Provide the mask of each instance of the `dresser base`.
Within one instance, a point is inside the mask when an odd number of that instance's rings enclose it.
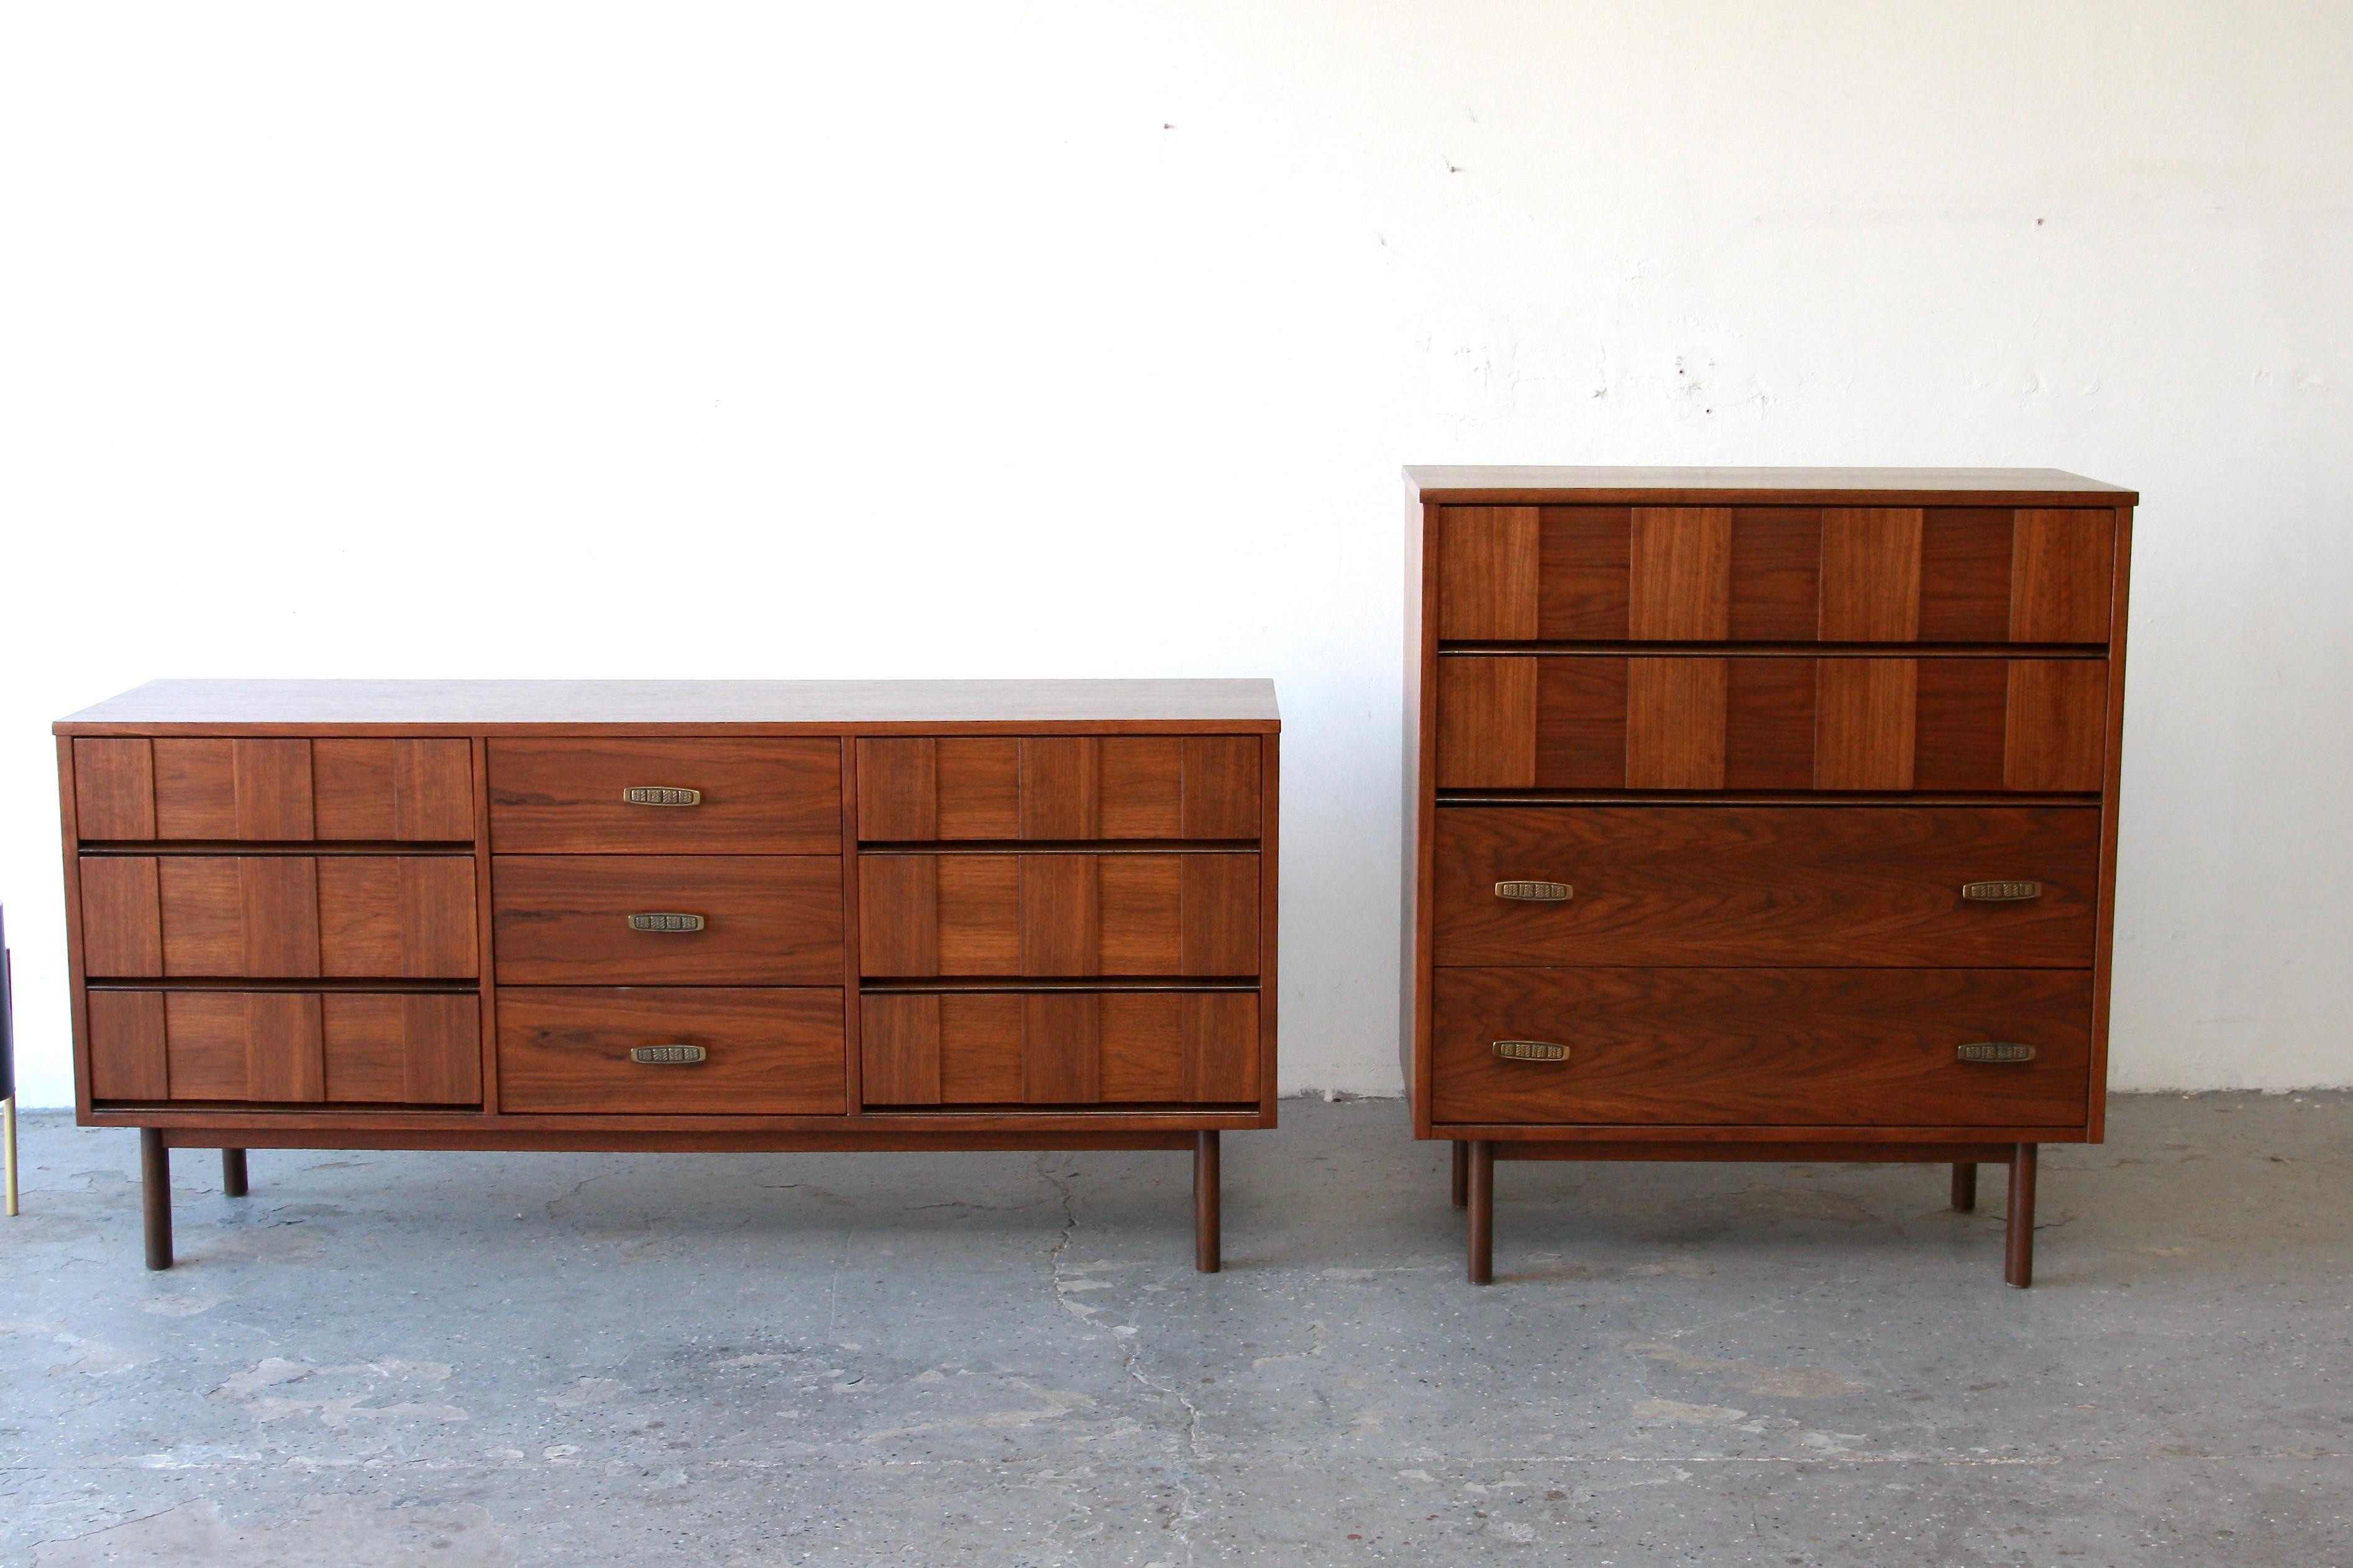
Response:
[[[557,1130],[523,1133],[457,1130],[323,1131],[255,1125],[233,1129],[140,1126],[145,1265],[160,1271],[174,1262],[169,1153],[173,1148],[220,1148],[225,1195],[243,1198],[248,1192],[246,1153],[248,1148],[515,1152],[1002,1152],[1040,1150],[1192,1150],[1197,1268],[1205,1273],[1221,1271],[1220,1133],[1218,1130],[1060,1132],[846,1131],[832,1134],[653,1131],[621,1134]]]
[[[1975,1209],[1978,1164],[1997,1162],[2010,1166],[2010,1181],[2005,1237],[2005,1281],[2022,1289],[2031,1284],[2038,1142],[1711,1142],[1496,1140],[1476,1139],[1452,1142],[1452,1202],[1468,1210],[1468,1277],[1472,1284],[1493,1283],[1493,1166],[1498,1160],[1612,1160],[1951,1163],[1951,1207],[1962,1213]]]

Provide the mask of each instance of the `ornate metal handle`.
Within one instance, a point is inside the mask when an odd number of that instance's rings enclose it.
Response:
[[[2042,896],[2044,887],[2038,881],[2027,879],[1975,881],[1965,883],[1961,889],[1961,897],[1968,901],[2004,902],[2031,900]]]
[[[631,1047],[628,1055],[633,1063],[648,1065],[690,1065],[702,1063],[708,1058],[705,1047],[694,1045],[670,1044]]]
[[[623,790],[621,797],[626,804],[653,806],[695,806],[702,803],[702,793],[697,789],[677,786],[630,786]]]
[[[633,931],[651,932],[689,932],[703,931],[706,927],[705,918],[699,914],[677,912],[647,912],[628,914],[628,921]]]
[[[1573,897],[1573,888],[1567,883],[1547,880],[1516,879],[1498,881],[1494,885],[1494,896],[1504,900],[1533,902],[1553,902],[1567,901]]]
[[[1974,1042],[1960,1044],[1957,1047],[1957,1058],[1963,1063],[2017,1063],[2031,1061],[2037,1057],[2037,1047],[2032,1044],[2011,1042]]]
[[[1491,1053],[1498,1059],[1530,1062],[1563,1062],[1569,1058],[1569,1047],[1563,1044],[1527,1040],[1506,1039],[1493,1041]]]

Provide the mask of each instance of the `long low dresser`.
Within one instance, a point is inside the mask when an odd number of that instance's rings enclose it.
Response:
[[[141,1130],[149,1267],[171,1264],[170,1149],[221,1148],[227,1191],[244,1194],[248,1148],[706,1151],[1181,1149],[1192,1152],[1198,1267],[1219,1268],[1219,1134],[1274,1126],[1278,715],[1269,681],[844,682],[174,681],[153,682],[57,723],[80,1121]]]
[[[1951,1164],[1953,1206],[1972,1209],[1979,1163],[2009,1166],[2006,1279],[2030,1284],[2038,1146],[2102,1138],[2131,492],[2055,471],[1513,468],[1409,469],[1403,1061],[1418,1137],[1453,1141],[1456,1203],[1469,1208],[1471,1279],[1491,1279],[1494,1162],[1514,1159],[1923,1161]]]

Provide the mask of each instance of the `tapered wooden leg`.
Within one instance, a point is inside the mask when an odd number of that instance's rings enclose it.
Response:
[[[1451,1142],[1451,1205],[1459,1208],[1467,1206],[1470,1162],[1469,1142],[1457,1140]]]
[[[223,1148],[221,1152],[224,1195],[233,1197],[245,1197],[248,1192],[247,1152],[240,1148]]]
[[[1196,1132],[1194,1153],[1194,1201],[1195,1205],[1197,1269],[1207,1274],[1221,1270],[1220,1154],[1219,1132],[1213,1130]]]
[[[153,1270],[169,1269],[173,1262],[173,1245],[170,1183],[170,1155],[160,1129],[143,1128],[140,1129],[146,1267]]]
[[[2035,1198],[2039,1145],[2032,1143],[2021,1143],[2013,1146],[2010,1169],[2005,1256],[2006,1283],[2022,1289],[2031,1285]]]
[[[1493,1281],[1493,1147],[1489,1140],[1473,1140],[1469,1142],[1467,1158],[1468,1257],[1468,1278],[1472,1284],[1486,1285]]]
[[[1976,1206],[1978,1165],[1974,1163],[1957,1163],[1951,1166],[1951,1206],[1955,1211],[1966,1213],[1974,1211]]]

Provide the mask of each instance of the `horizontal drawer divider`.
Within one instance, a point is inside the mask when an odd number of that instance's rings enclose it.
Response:
[[[159,1114],[174,1116],[187,1112],[227,1112],[263,1119],[291,1115],[344,1114],[361,1118],[372,1118],[393,1113],[469,1119],[478,1123],[485,1113],[478,1103],[448,1104],[370,1101],[329,1101],[150,1100],[99,1099],[93,1102],[97,1110],[116,1114],[133,1113],[152,1110]],[[301,1148],[321,1147],[305,1142]]]
[[[1936,805],[2040,806],[2097,808],[2101,797],[2095,793],[1907,792],[1806,790],[1784,791],[1691,791],[1639,789],[1511,790],[1436,790],[1436,804],[1440,806],[1514,806],[1560,805],[1767,805],[1841,808],[1874,805],[1933,806]]]
[[[1250,853],[1259,851],[1259,839],[1140,839],[1049,840],[990,839],[987,840],[860,841],[860,854],[877,856],[955,854],[1085,854],[1089,855],[1198,853]]]
[[[870,978],[858,983],[860,994],[892,994],[964,993],[1023,994],[1054,992],[1227,992],[1255,993],[1262,989],[1257,977],[1176,978],[1172,977],[1083,977]]]
[[[1980,658],[2006,659],[2081,658],[2096,659],[2108,658],[2107,644],[1785,642],[1690,641],[1498,642],[1483,640],[1440,643],[1439,657],[1677,657],[1853,658]]]
[[[154,840],[83,840],[78,851],[84,856],[165,857],[218,856],[245,858],[277,856],[319,858],[343,856],[470,857],[477,851],[472,841],[376,841],[334,840],[261,841],[158,839]]]
[[[91,977],[85,980],[87,988],[93,991],[202,991],[296,993],[377,993],[476,994],[481,987],[471,979],[364,978],[343,977],[248,978],[237,977]]]

